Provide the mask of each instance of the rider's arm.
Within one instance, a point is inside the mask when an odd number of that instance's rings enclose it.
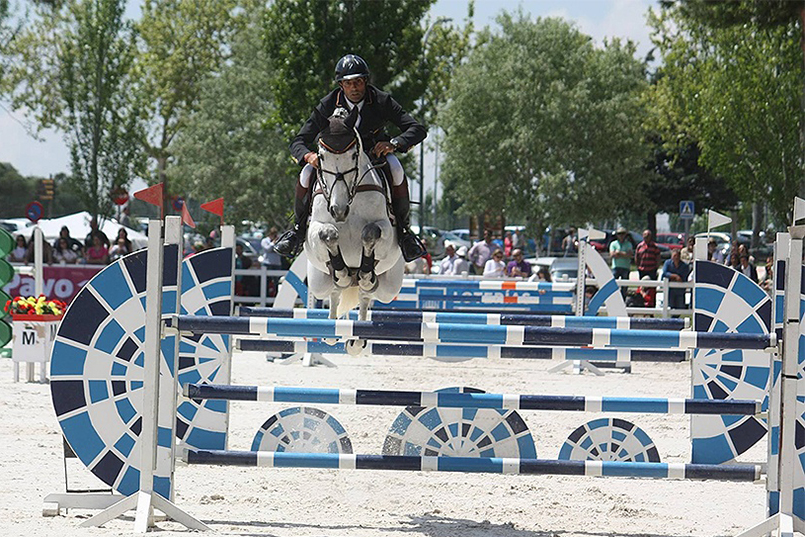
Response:
[[[423,141],[427,135],[427,131],[424,126],[419,123],[408,113],[404,111],[400,104],[395,101],[392,97],[386,95],[384,101],[380,103],[382,107],[387,120],[395,124],[402,133],[392,139],[399,144],[398,151],[405,152],[415,145]]]
[[[310,152],[318,135],[328,124],[328,119],[333,112],[335,99],[334,92],[325,97],[316,107],[309,118],[297,134],[292,140],[289,148],[292,156],[297,163],[301,166],[306,165],[305,155]]]

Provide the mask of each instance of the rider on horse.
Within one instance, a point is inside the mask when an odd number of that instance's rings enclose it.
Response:
[[[391,203],[396,225],[398,240],[405,260],[410,261],[426,254],[422,244],[409,228],[410,204],[408,183],[401,164],[393,152],[398,151],[405,152],[428,136],[426,129],[409,115],[390,95],[369,84],[368,79],[370,74],[368,65],[360,56],[349,54],[338,60],[335,71],[339,87],[323,98],[290,145],[292,155],[299,165],[303,165],[295,191],[295,223],[293,229],[286,232],[278,239],[275,250],[288,258],[297,255],[304,245],[310,211],[311,191],[319,164],[318,153],[310,150],[323,129],[328,126],[328,120],[336,108],[358,108],[360,112],[356,127],[362,139],[363,145],[372,157],[383,160],[383,170],[391,191]],[[391,139],[386,133],[383,126],[390,121],[399,128],[401,134]]]

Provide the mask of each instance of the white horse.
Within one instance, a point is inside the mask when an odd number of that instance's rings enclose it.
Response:
[[[317,299],[330,298],[330,319],[338,318],[356,305],[360,305],[359,318],[366,321],[368,310],[373,299],[388,303],[398,294],[402,286],[404,263],[397,240],[395,227],[390,223],[385,183],[376,166],[372,165],[362,146],[361,138],[354,127],[359,113],[355,106],[351,113],[339,107],[329,119],[329,126],[321,133],[318,145],[319,167],[313,201],[311,222],[307,231],[305,248],[308,253],[308,277],[309,289]]]

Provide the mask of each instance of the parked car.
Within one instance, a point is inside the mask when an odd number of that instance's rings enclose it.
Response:
[[[657,236],[656,241],[659,245],[663,245],[671,249],[681,249],[685,247],[686,237],[684,233],[658,233]]]
[[[453,234],[466,241],[472,242],[471,235],[469,229],[463,228],[454,229],[449,232]]]
[[[442,231],[434,227],[428,226],[423,226],[421,238],[425,243],[427,249],[434,260],[444,257],[445,249],[444,243],[445,239]],[[420,235],[419,225],[412,225],[411,229],[414,234]]]
[[[539,269],[546,268],[550,271],[552,281],[565,281],[578,278],[578,257],[541,257],[526,259],[532,266],[532,273],[536,274]]]
[[[443,231],[442,235],[445,241],[448,241],[453,244],[456,249],[460,248],[462,246],[466,247],[468,250],[472,247],[472,243],[469,239],[465,239],[454,233],[450,231]]]

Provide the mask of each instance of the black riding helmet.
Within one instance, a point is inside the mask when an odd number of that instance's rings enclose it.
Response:
[[[344,80],[348,80],[361,77],[368,78],[370,74],[368,64],[359,56],[352,54],[347,54],[338,61],[335,68],[335,78],[336,82],[340,82]]]

